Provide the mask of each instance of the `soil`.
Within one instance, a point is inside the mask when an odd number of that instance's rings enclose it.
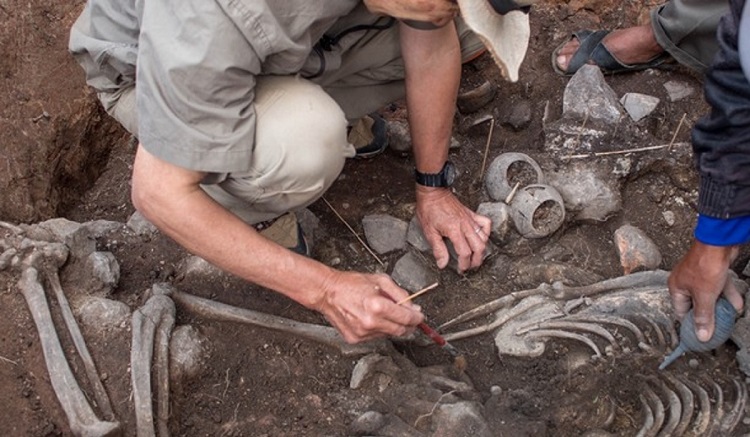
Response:
[[[275,332],[196,318],[178,309],[177,325],[192,324],[211,341],[210,361],[203,376],[173,389],[170,426],[173,435],[290,436],[347,435],[355,413],[384,407],[360,404],[360,395],[348,387],[355,360],[320,345]],[[598,278],[612,278],[623,274],[612,240],[613,232],[624,223],[637,226],[653,239],[663,254],[662,269],[670,270],[689,246],[696,215],[697,177],[688,158],[679,172],[665,171],[656,166],[642,170],[624,186],[622,212],[602,223],[568,222],[550,237],[514,246],[467,276],[448,270],[439,272],[440,287],[417,300],[434,326],[470,309],[508,293],[548,282],[550,273],[526,274],[489,267],[500,257],[510,266],[537,259],[542,248],[565,241],[571,252],[558,261],[578,268]],[[490,334],[456,342],[469,361],[466,373],[486,400],[496,385],[509,395],[503,413],[488,418],[496,435],[581,435],[589,417],[600,415],[598,399],[615,402],[619,414],[610,431],[618,435],[634,435],[642,423],[638,386],[632,382],[657,365],[656,358],[600,361],[582,372],[563,371],[565,358],[576,346],[562,340],[537,359],[498,357]],[[531,102],[533,120],[521,131],[497,122],[488,145],[489,122],[455,134],[462,145],[450,155],[461,172],[454,191],[472,209],[488,199],[479,180],[487,160],[503,152],[516,151],[539,157],[545,153],[542,116],[548,101],[551,120],[560,117],[563,92],[568,79],[555,75],[550,66],[551,51],[573,31],[585,28],[613,28],[635,24],[651,7],[638,0],[589,2],[545,2],[531,10],[532,38],[518,83],[503,83],[488,55],[464,67],[465,81],[491,80],[499,92],[484,110],[501,121],[519,101]],[[50,384],[36,329],[11,272],[0,272],[0,434],[18,436],[71,435],[67,422]],[[226,275],[221,281],[186,281],[174,273],[187,254],[161,233],[146,239],[117,231],[99,242],[116,256],[123,274],[112,296],[135,309],[143,303],[145,292],[156,282],[169,281],[180,290],[233,305],[312,323],[325,324],[324,318],[281,296]],[[361,218],[368,214],[386,213],[408,221],[414,213],[412,157],[388,152],[374,159],[348,161],[340,178],[324,197],[361,235]],[[656,112],[638,125],[664,143],[689,141],[689,128],[708,108],[702,98],[700,77],[678,67],[671,71],[653,71],[606,77],[616,93],[637,92],[662,98]],[[100,178],[63,216],[79,222],[103,219],[125,222],[134,211],[129,199],[129,181],[135,145],[120,140],[121,147],[114,149]],[[314,245],[313,258],[348,270],[388,272],[403,253],[389,253],[382,258],[387,267],[383,270],[324,202],[311,205],[325,235]],[[89,344],[126,435],[136,435],[129,372],[129,337],[112,334]],[[711,375],[719,379],[738,372],[732,351],[719,351],[698,370],[679,363],[679,371],[696,377]],[[420,367],[445,363],[451,359],[437,348],[398,345],[400,351]],[[697,93],[676,103],[668,101],[663,85],[668,80],[686,81]],[[403,117],[403,105],[396,104],[382,110],[387,119]],[[16,85],[2,81],[0,103],[16,97],[8,91]],[[545,206],[533,220],[543,222],[559,212]],[[48,18],[40,14],[24,18],[33,26],[46,26]],[[57,60],[38,59],[39,72],[55,68]],[[0,1],[0,16],[23,5]],[[741,272],[749,257],[743,253],[734,267]],[[72,290],[77,285],[63,272],[63,286]],[[671,226],[661,216],[667,209],[676,215]],[[514,169],[515,178],[527,177],[523,169]],[[58,95],[60,101],[81,97],[77,95]],[[54,25],[67,27],[71,20],[61,20]],[[457,114],[457,126],[469,115]],[[686,114],[682,129],[677,131],[682,115]],[[80,363],[73,362],[74,371],[80,372]],[[750,427],[741,424],[739,431],[748,432]],[[69,340],[62,339],[69,353]]]

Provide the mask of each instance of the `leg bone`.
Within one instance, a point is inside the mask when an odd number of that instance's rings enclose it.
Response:
[[[65,357],[63,350],[56,332],[42,286],[39,281],[37,268],[28,267],[23,270],[19,286],[30,310],[38,331],[52,386],[66,414],[72,433],[77,436],[104,436],[115,435],[119,433],[119,423],[102,421],[97,418],[76,380]]]
[[[83,362],[86,373],[93,390],[95,399],[105,418],[109,420],[114,420],[114,413],[111,406],[110,401],[100,378],[94,362],[62,288],[57,271],[51,270],[47,272],[47,279],[54,292],[59,305],[65,323],[67,327],[77,351]]]
[[[201,316],[218,320],[246,323],[252,325],[284,332],[328,345],[338,349],[344,355],[364,355],[382,350],[386,344],[382,341],[375,341],[351,345],[346,343],[334,328],[318,325],[299,322],[293,320],[236,307],[184,293],[173,289],[171,295],[175,301],[192,312]]]
[[[158,407],[159,427],[160,433],[167,431],[165,419],[169,414],[162,409],[169,407],[162,404],[169,399],[164,397],[163,390],[168,390],[168,383],[164,387],[164,378],[168,376],[166,369],[167,363],[165,358],[160,358],[165,354],[163,341],[165,336],[168,344],[168,339],[174,324],[175,312],[174,304],[168,296],[156,295],[150,298],[145,305],[134,312],[132,318],[132,329],[131,372],[138,437],[155,436],[151,383],[151,365],[154,353],[154,342],[158,332],[159,340],[157,346],[157,362],[155,363],[159,390]]]

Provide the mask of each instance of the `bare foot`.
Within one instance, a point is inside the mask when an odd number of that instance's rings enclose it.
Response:
[[[612,55],[623,64],[638,64],[648,62],[665,51],[656,41],[652,28],[650,24],[644,24],[646,25],[614,30],[605,37],[602,42]],[[557,65],[561,70],[566,71],[571,59],[581,45],[577,38],[572,38],[568,43],[564,45],[558,53],[556,60]]]

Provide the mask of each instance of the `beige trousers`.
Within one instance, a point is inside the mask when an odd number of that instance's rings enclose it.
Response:
[[[320,198],[341,172],[346,158],[355,156],[355,150],[347,140],[347,120],[352,121],[404,96],[404,74],[399,43],[398,26],[394,25],[388,29],[368,32],[354,47],[342,54],[340,67],[311,81],[297,76],[261,76],[257,78],[255,107],[256,113],[256,133],[252,167],[248,172],[224,174],[209,174],[204,181],[203,188],[211,197],[248,223],[253,224],[276,217],[286,212],[304,208]],[[135,86],[112,93],[100,93],[99,98],[107,111],[137,137],[138,126],[135,99]],[[458,27],[463,59],[468,59],[483,49],[483,44],[460,22]]]

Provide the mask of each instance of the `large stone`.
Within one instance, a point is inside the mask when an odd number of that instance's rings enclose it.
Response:
[[[593,65],[583,65],[573,76],[566,87],[563,98],[563,114],[573,114],[581,118],[597,119],[613,123],[618,122],[623,114],[616,94],[606,82],[602,73],[598,67]]]
[[[622,206],[622,201],[618,179],[613,177],[606,169],[598,169],[594,166],[581,163],[575,163],[547,173],[548,183],[557,189],[564,201],[566,210],[572,213],[573,218],[577,220],[598,222],[606,220],[620,210]]]
[[[463,401],[452,404],[447,404],[439,405],[436,409],[433,418],[433,431],[432,435],[439,436],[460,436],[489,437],[494,436],[482,414],[482,406],[476,403]]]
[[[80,2],[43,2],[35,1],[23,7],[23,18],[18,16],[18,23],[48,21],[48,26],[32,26],[0,25],[0,130],[3,134],[0,157],[0,221],[31,222],[62,215],[65,210],[75,204],[106,167],[109,152],[117,142],[124,142],[126,138],[116,122],[104,113],[94,93],[86,90],[83,71],[66,49],[70,27],[84,5]],[[9,20],[9,12],[0,11],[3,20]]]
[[[414,253],[410,251],[397,261],[391,275],[394,281],[404,288],[413,292],[421,289],[437,281],[438,277],[437,273],[432,270],[427,264],[423,256]]]
[[[368,244],[373,250],[379,254],[384,254],[392,251],[404,249],[406,243],[406,235],[408,227],[408,223],[395,217],[383,214],[374,214],[363,217],[362,222],[366,239]]]
[[[615,245],[625,274],[629,274],[635,271],[643,269],[648,270],[656,269],[661,264],[662,258],[660,251],[654,242],[640,229],[631,225],[623,225],[615,231],[614,236]]]
[[[627,93],[619,100],[633,121],[637,122],[652,113],[660,101],[660,99],[656,97],[638,93]]]

